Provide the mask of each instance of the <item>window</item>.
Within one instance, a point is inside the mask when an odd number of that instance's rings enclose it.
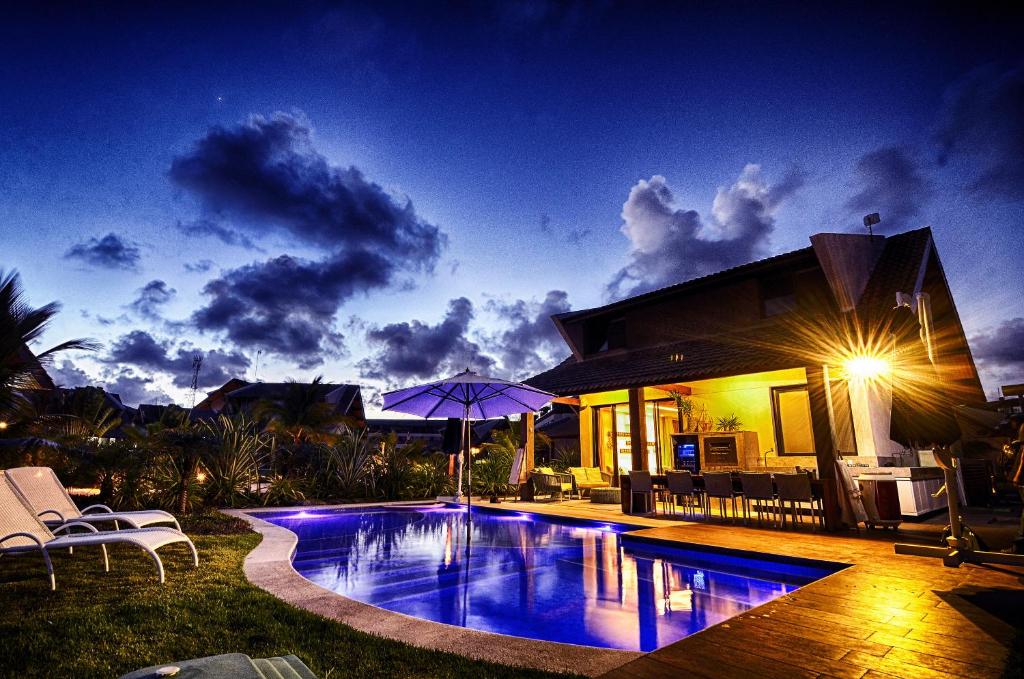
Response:
[[[613,319],[596,319],[586,324],[585,331],[585,352],[589,354],[602,352],[626,347],[626,325],[624,317]]]
[[[761,280],[762,315],[766,318],[786,313],[796,308],[797,302],[792,275],[787,274]]]
[[[776,445],[778,455],[815,455],[815,450],[809,397],[806,385],[788,386],[771,388]]]

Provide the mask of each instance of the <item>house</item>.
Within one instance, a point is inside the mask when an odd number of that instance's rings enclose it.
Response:
[[[227,409],[232,412],[242,412],[251,413],[255,405],[262,401],[283,401],[286,397],[289,389],[295,386],[295,382],[260,382],[249,384],[232,389],[228,389],[233,379],[207,397],[215,404],[218,397],[212,396],[222,391],[224,404],[221,409]],[[322,383],[312,384],[298,384],[314,390],[319,401],[332,405],[337,413],[350,418],[352,422],[360,425],[365,423],[365,413],[359,385]]]
[[[224,385],[208,393],[206,397],[201,402],[197,403],[193,409],[195,411],[211,412],[218,415],[227,406],[227,395],[234,391],[251,384],[243,379],[233,378],[227,381]]]
[[[983,391],[929,227],[890,236],[821,233],[810,237],[811,246],[591,309],[556,315],[553,319],[572,355],[555,368],[528,379],[527,384],[579,402],[579,442],[582,460],[617,477],[628,470],[662,471],[680,466],[683,443],[693,443],[702,469],[813,469],[834,492],[835,459],[840,456],[874,466],[896,461],[906,447],[893,440],[893,384],[900,384],[899,401],[915,372],[897,366],[906,342],[926,351],[931,365],[918,371],[916,406],[927,407],[936,384],[956,403],[985,403]],[[896,312],[911,319],[915,332],[894,337]],[[681,415],[677,399],[690,411]]]
[[[403,445],[417,441],[421,441],[425,452],[438,452],[443,450],[444,434],[447,420],[441,419],[383,418],[375,418],[366,420],[367,430],[372,434],[387,435],[392,433],[396,435],[398,444]]]

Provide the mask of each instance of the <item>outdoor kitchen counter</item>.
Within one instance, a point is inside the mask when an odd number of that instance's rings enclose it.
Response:
[[[851,467],[850,471],[853,478],[879,481],[892,480],[897,483],[901,514],[907,517],[923,516],[944,509],[947,505],[945,496],[938,498],[931,497],[944,483],[942,470],[937,467],[919,467]]]

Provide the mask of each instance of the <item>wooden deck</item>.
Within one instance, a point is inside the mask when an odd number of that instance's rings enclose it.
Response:
[[[1018,627],[1024,611],[1024,569],[999,566],[964,565],[957,569],[946,568],[936,559],[896,555],[892,548],[895,541],[935,541],[937,527],[916,525],[901,533],[835,534],[699,523],[622,515],[617,507],[576,501],[546,504],[515,502],[505,508],[604,521],[621,521],[640,526],[637,536],[849,563],[853,566],[706,630],[644,656],[603,676],[608,677],[787,677],[1000,677],[1014,643],[1020,643]]]

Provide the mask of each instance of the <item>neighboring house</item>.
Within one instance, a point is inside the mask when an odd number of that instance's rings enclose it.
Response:
[[[550,442],[551,451],[578,449],[580,429],[579,420],[579,406],[565,403],[554,402],[548,411],[537,417],[535,423],[535,429],[537,433],[545,435]]]
[[[380,418],[366,420],[367,430],[372,434],[385,435],[393,433],[396,435],[398,444],[403,445],[417,441],[422,442],[425,452],[439,452],[443,450],[444,436],[447,420],[443,419]]]
[[[193,410],[213,413],[218,414],[224,409],[227,404],[227,395],[243,387],[249,386],[250,383],[244,380],[236,378],[232,378],[219,388],[207,393],[207,396],[200,402],[196,404]]]
[[[533,386],[579,401],[579,442],[583,461],[616,476],[630,469],[664,470],[676,467],[675,448],[680,431],[695,434],[703,468],[760,469],[801,467],[815,469],[826,480],[834,478],[836,453],[874,465],[892,461],[903,447],[890,440],[892,389],[884,374],[895,343],[886,326],[897,305],[908,306],[920,323],[920,336],[938,374],[922,382],[940,382],[957,403],[984,403],[984,394],[929,228],[888,236],[819,233],[810,238],[811,246],[599,307],[557,315],[552,318],[573,354],[561,364],[526,381]],[[694,406],[692,416],[681,423],[672,394],[686,396]]]
[[[273,383],[257,382],[226,391],[223,397],[226,403],[221,409],[227,408],[232,412],[242,412],[251,413],[255,405],[262,401],[280,401],[284,399],[289,388],[296,383],[280,382]],[[343,384],[323,384],[303,386],[316,389],[319,400],[331,404],[337,413],[350,418],[354,424],[361,425],[365,423],[365,413],[359,385]],[[202,404],[206,410],[206,400],[198,407]],[[225,389],[231,382],[220,388]]]

